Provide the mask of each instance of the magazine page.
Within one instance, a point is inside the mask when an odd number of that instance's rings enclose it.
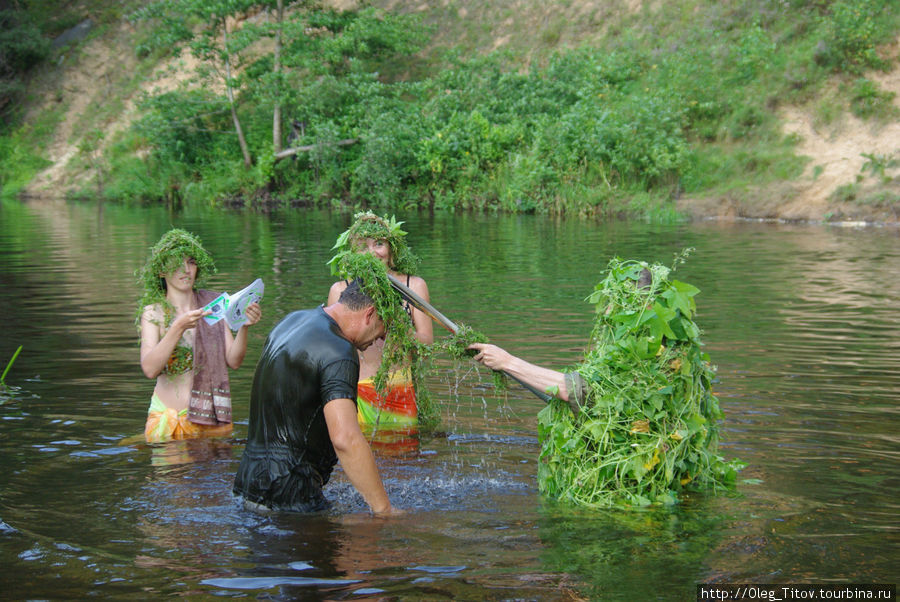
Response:
[[[237,331],[247,320],[245,313],[246,307],[252,303],[260,301],[263,297],[264,293],[264,284],[262,280],[258,278],[248,286],[240,291],[230,296],[228,304],[225,312],[225,319],[229,326],[233,331]]]
[[[226,317],[226,313],[229,303],[229,296],[227,292],[224,292],[202,308],[206,310],[213,312],[209,315],[203,317],[206,323],[211,325]]]

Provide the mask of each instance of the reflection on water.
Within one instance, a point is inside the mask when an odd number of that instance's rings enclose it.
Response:
[[[35,201],[0,204],[0,302],[6,310],[0,346],[0,371],[19,345],[24,345],[0,395],[0,586],[9,598],[158,597],[167,595],[288,599],[426,598],[431,599],[692,599],[697,582],[891,582],[895,580],[898,461],[897,392],[900,388],[899,248],[896,230],[852,230],[765,224],[701,224],[669,226],[555,220],[532,216],[398,215],[405,223],[436,307],[456,321],[471,325],[530,361],[560,368],[577,363],[593,320],[585,299],[611,255],[668,263],[683,247],[697,248],[678,278],[701,287],[698,321],[718,372],[717,392],[726,415],[722,452],[750,462],[736,494],[692,497],[677,507],[628,512],[590,512],[557,506],[537,493],[535,416],[541,402],[513,384],[508,393],[496,393],[489,373],[440,358],[428,383],[443,409],[443,422],[438,433],[400,433],[382,440],[376,453],[393,503],[410,511],[401,519],[373,520],[339,469],[326,491],[333,508],[322,515],[260,517],[242,510],[231,494],[231,480],[244,447],[252,364],[270,327],[289,311],[322,303],[331,281],[326,265],[334,239],[351,217],[311,211],[264,216],[191,210],[175,216],[161,211]],[[263,323],[251,331],[248,363],[231,377],[237,423],[233,437],[148,445],[140,437],[153,383],[142,376],[138,364],[134,272],[160,234],[174,225],[196,231],[218,262],[212,287],[230,291],[260,276],[267,282]]]

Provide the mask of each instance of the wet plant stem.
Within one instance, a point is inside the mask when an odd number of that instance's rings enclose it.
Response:
[[[14,353],[0,377],[0,385],[5,385],[5,379],[7,374],[24,346],[20,345]]]

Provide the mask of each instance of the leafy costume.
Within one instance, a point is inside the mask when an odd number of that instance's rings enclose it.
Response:
[[[569,405],[555,399],[537,415],[541,451],[538,474],[540,490],[554,498],[589,507],[632,506],[676,502],[681,491],[692,488],[722,488],[733,484],[742,463],[735,460],[727,462],[718,454],[718,422],[723,416],[712,390],[715,372],[700,340],[701,332],[693,320],[696,309],[694,298],[700,289],[670,278],[671,268],[615,258],[609,262],[606,275],[587,300],[595,305],[597,318],[591,338],[591,348],[580,365],[566,375]],[[676,259],[683,261],[687,251]]]

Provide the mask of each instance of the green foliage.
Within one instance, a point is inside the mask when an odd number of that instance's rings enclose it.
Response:
[[[734,460],[727,462],[717,453],[719,420],[723,417],[711,388],[715,374],[708,355],[701,349],[700,330],[694,321],[698,288],[670,278],[671,268],[615,258],[610,260],[605,277],[587,300],[596,306],[597,320],[591,337],[592,347],[576,370],[588,384],[588,395],[576,417],[565,402],[554,400],[538,414],[539,437],[542,447],[538,472],[540,491],[563,501],[591,507],[632,506],[676,502],[682,489],[731,487],[742,464]],[[686,252],[675,261],[684,260]]]
[[[853,182],[848,184],[842,185],[835,189],[830,196],[831,200],[839,202],[847,202],[856,200],[860,193],[861,187],[858,182]]]
[[[457,332],[443,338],[432,345],[429,351],[432,357],[440,352],[446,353],[454,362],[464,362],[477,355],[476,351],[467,348],[475,343],[489,343],[487,336],[465,324],[457,324],[458,328]],[[508,378],[505,373],[492,370],[495,392],[505,392],[508,388]]]
[[[861,169],[863,173],[868,172],[879,179],[883,183],[889,183],[893,178],[888,175],[888,171],[900,167],[900,153],[896,152],[888,154],[864,153],[861,156],[866,159]]]
[[[858,73],[867,68],[881,68],[886,65],[878,55],[876,47],[896,32],[889,26],[893,19],[887,18],[891,12],[896,11],[896,4],[887,0],[844,0],[832,3],[830,10],[830,14],[826,22],[827,41],[830,52],[828,58],[832,67],[852,73]]]
[[[37,122],[25,123],[0,137],[0,195],[4,198],[12,198],[42,169],[51,164],[42,155],[42,151],[60,117],[59,112],[45,112]]]
[[[734,60],[735,66],[732,76],[734,83],[747,83],[752,81],[769,68],[772,62],[772,57],[777,46],[772,39],[771,33],[762,28],[758,21],[742,33],[734,50],[735,54]]]
[[[877,56],[878,45],[889,40],[900,19],[895,4],[887,0],[703,3],[704,20],[691,19],[677,2],[646,11],[639,28],[626,21],[610,35],[597,37],[590,46],[537,53],[526,67],[509,53],[448,53],[441,68],[415,80],[410,74],[427,73],[419,52],[430,33],[416,16],[394,14],[365,5],[354,11],[329,10],[313,2],[288,2],[283,24],[270,17],[241,20],[222,41],[223,16],[273,7],[272,0],[164,0],[143,6],[135,15],[167,49],[189,47],[203,63],[198,82],[215,75],[231,86],[253,167],[243,168],[229,100],[218,85],[164,93],[144,101],[145,113],[132,133],[144,142],[133,151],[148,155],[146,169],[124,155],[109,159],[105,185],[107,196],[153,200],[217,201],[253,198],[259,189],[316,203],[394,209],[419,207],[495,209],[518,212],[612,213],[678,219],[668,199],[684,190],[698,195],[751,190],[761,184],[798,176],[803,165],[780,133],[775,108],[785,102],[808,102],[831,70],[855,71],[888,65]],[[848,93],[854,113],[886,119],[895,114],[890,95],[861,78]],[[294,121],[304,126],[285,146],[313,148],[285,160],[276,160],[272,142],[272,114],[279,104],[285,132]],[[278,33],[282,42],[281,71],[275,72],[271,41]],[[554,39],[570,37],[558,19],[543,32]],[[224,58],[233,66],[230,78],[222,79]],[[161,182],[151,182],[143,172],[162,174]],[[833,105],[843,111],[845,98]],[[161,52],[149,45],[141,52]]]
[[[134,130],[152,150],[153,157],[163,163],[172,162],[183,166],[189,170],[197,170],[203,166],[237,156],[227,106],[222,98],[215,96],[204,90],[193,90],[184,92],[169,92],[148,98],[142,103],[143,117],[135,123]]]
[[[50,42],[42,36],[41,32],[28,13],[4,8],[0,12],[0,123],[7,121],[12,107],[25,89],[23,80],[25,75],[49,56],[51,49]]]
[[[21,344],[13,354],[7,364],[5,368],[0,376],[0,386],[6,386],[5,380],[7,375],[16,359],[22,350],[23,346]]]
[[[852,84],[850,106],[854,115],[863,119],[876,117],[884,119],[897,118],[898,111],[892,102],[897,94],[893,92],[881,90],[877,84],[865,78],[859,78]]]

